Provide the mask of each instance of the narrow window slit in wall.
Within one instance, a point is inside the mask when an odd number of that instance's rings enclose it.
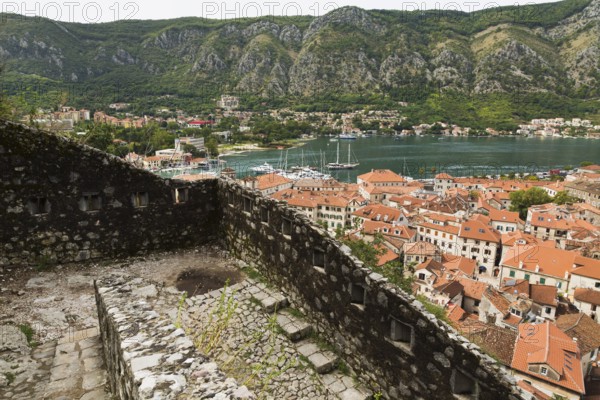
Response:
[[[91,212],[93,211],[97,211],[101,209],[102,203],[99,193],[84,193],[80,199],[78,204],[81,211]]]

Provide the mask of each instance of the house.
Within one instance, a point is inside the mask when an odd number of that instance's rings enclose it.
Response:
[[[561,292],[572,292],[575,287],[594,287],[596,281],[600,282],[600,277],[595,271],[596,267],[600,264],[600,260],[595,260],[581,256],[576,252],[536,245],[518,245],[509,250],[501,263],[500,279],[506,278],[523,279],[527,280],[531,283],[554,286]],[[574,273],[578,274],[573,278]]]
[[[293,186],[294,189],[304,191],[342,191],[346,190],[346,185],[334,179],[324,179],[304,178],[296,181]]]
[[[214,124],[214,121],[208,120],[192,120],[187,123],[187,127],[190,128],[200,128]]]
[[[563,332],[575,341],[576,341],[580,349],[583,372],[584,377],[591,371],[592,363],[596,361],[600,348],[600,330],[597,322],[584,313],[579,313],[575,314],[565,314],[558,317],[556,321],[556,326]]]
[[[376,188],[381,188],[402,187],[407,185],[407,180],[403,177],[388,169],[373,169],[369,172],[358,176],[357,181],[360,193],[363,197],[371,201],[379,201],[383,200],[383,193],[379,191],[372,192]]]
[[[558,292],[556,287],[546,285],[530,284],[527,280],[521,279],[518,280],[505,278],[504,284],[500,289],[508,299],[515,299],[521,296],[531,299],[532,304],[528,312],[531,312],[530,318],[535,317],[536,320],[542,322],[547,319],[553,321],[556,317],[556,313],[558,306],[557,294]]]
[[[360,233],[366,241],[372,241],[375,237],[376,234],[381,234],[385,240],[384,244],[398,254],[402,252],[405,243],[414,242],[417,232],[405,226],[386,223],[387,222],[377,221],[365,220]]]
[[[446,253],[441,253],[441,261],[444,266],[450,271],[456,271],[456,276],[460,277],[464,277],[473,279],[477,276],[478,268],[476,261],[466,257],[458,256],[452,254]]]
[[[597,313],[597,307],[600,306],[600,290],[596,290],[588,288],[579,288],[575,290],[573,296],[573,304],[583,313],[587,315],[591,318],[597,323],[600,323],[600,313]]]
[[[512,204],[510,198],[510,193],[502,191],[503,192],[487,192],[485,195],[485,200],[493,209],[500,210],[505,210],[509,209]]]
[[[404,256],[404,265],[407,266],[414,263],[420,263],[429,259],[434,259],[440,261],[441,256],[438,247],[430,243],[422,241],[418,241],[413,243],[405,243],[403,250]]]
[[[503,293],[489,286],[488,286],[483,293],[478,309],[479,313],[479,321],[484,323],[493,324],[500,327],[514,329],[520,322],[522,317],[510,313],[511,301],[503,295]]]
[[[441,251],[459,255],[457,248],[458,244],[458,236],[460,229],[460,221],[455,217],[437,213],[427,213],[421,215],[421,221],[415,223],[418,233],[418,240],[425,241],[440,247]]]
[[[573,269],[571,272],[571,277],[569,285],[569,294],[573,294],[575,289],[580,288],[591,288],[600,290],[600,260],[581,256],[576,252],[569,252],[575,254],[572,258],[572,265]]]
[[[483,294],[489,285],[487,283],[463,277],[459,277],[457,280],[463,287],[463,295],[462,308],[467,312],[471,314],[479,314],[479,306],[482,300]]]
[[[364,221],[368,220],[375,221],[380,221],[391,224],[407,224],[407,215],[402,210],[390,207],[380,204],[370,204],[355,211],[353,215]]]
[[[523,380],[517,381],[517,386],[523,390],[525,395],[524,400],[552,400],[552,396],[545,393],[530,384],[529,381]],[[512,354],[511,357],[512,359]]]
[[[448,190],[452,188],[457,188],[459,184],[455,184],[454,177],[446,173],[439,173],[434,178],[434,191],[439,192],[437,193],[444,194]]]
[[[459,281],[452,280],[443,264],[433,259],[429,259],[416,266],[414,274],[415,279],[413,285],[415,289],[415,295],[423,295],[431,302],[438,305],[445,306],[450,303],[457,304],[461,304],[462,300],[463,286]]]
[[[580,180],[579,181],[569,182],[565,183],[565,189],[567,190],[568,194],[581,200],[587,204],[594,206],[592,207],[600,208],[600,182],[596,181],[592,182]]]
[[[260,191],[263,195],[268,196],[282,190],[288,189],[292,187],[293,181],[286,177],[273,173],[269,173],[254,177],[250,176],[242,179],[242,185],[249,188]]]
[[[502,249],[501,260],[503,260],[509,250],[516,246],[532,245],[536,244],[541,245],[543,241],[530,234],[529,234],[519,230],[514,232],[502,233],[501,236],[501,241]]]
[[[526,323],[519,326],[511,367],[517,380],[524,380],[539,390],[551,396],[555,393],[568,399],[579,400],[581,396],[585,394],[585,390],[582,361],[578,343],[564,333],[555,325],[548,321],[542,324],[530,324]]]
[[[305,214],[314,221],[326,224],[328,228],[332,230],[343,227],[351,227],[353,222],[353,213],[358,209],[364,206],[365,200],[355,192],[349,191],[319,191],[315,192],[290,189],[285,189],[272,194],[272,198],[287,202],[289,206],[294,208]]]
[[[472,219],[462,223],[458,235],[458,247],[454,253],[455,254],[471,258],[477,261],[479,265],[492,272],[496,264],[496,260],[500,255],[500,250],[501,236],[495,229],[481,221],[476,219]]]
[[[524,221],[520,219],[518,212],[512,212],[504,210],[497,210],[494,208],[488,208],[488,215],[492,228],[493,228],[501,233],[511,232],[515,232],[523,229],[525,225]]]
[[[383,244],[376,244],[374,247],[380,252],[377,256],[377,267],[381,267],[388,263],[392,262],[399,259],[399,255],[391,249]]]

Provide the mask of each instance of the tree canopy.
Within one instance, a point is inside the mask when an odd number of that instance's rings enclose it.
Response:
[[[510,210],[513,211],[519,212],[521,219],[526,219],[528,208],[533,205],[544,204],[552,201],[552,197],[544,190],[538,187],[533,187],[527,190],[521,190],[510,193],[510,197],[511,203]]]

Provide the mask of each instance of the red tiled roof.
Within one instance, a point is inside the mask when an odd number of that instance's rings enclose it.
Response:
[[[581,394],[585,394],[583,375],[579,347],[573,340],[554,325],[548,321],[543,324],[519,324],[519,332],[511,365],[512,368],[537,378],[563,387]],[[529,370],[529,365],[542,365],[555,371],[560,377],[558,381],[540,373],[536,373]]]
[[[484,292],[488,286],[485,282],[477,281],[467,278],[462,277],[457,279],[459,283],[460,282],[464,289],[464,296],[478,300],[481,300]]]
[[[360,175],[357,178],[363,181],[371,183],[399,182],[406,182],[405,178],[388,169],[375,169],[370,172]]]
[[[600,260],[596,260],[580,256],[577,252],[536,245],[526,245],[524,246],[515,246],[509,249],[501,265],[519,269],[522,261],[522,269],[535,272],[537,266],[539,266],[539,272],[543,274],[563,279],[568,279],[568,274],[572,274],[600,278]]]
[[[517,383],[517,384],[520,388],[534,396],[535,400],[552,400],[551,396],[548,395],[523,380],[522,380]]]
[[[576,314],[564,314],[559,316],[556,321],[556,326],[562,331],[570,337],[576,339],[582,355],[588,354],[596,349],[600,348],[600,330],[598,325],[594,320],[584,313],[580,313]]]
[[[399,209],[385,206],[381,204],[370,204],[355,211],[353,215],[372,220],[379,221],[390,222],[399,219],[402,215],[402,211]]]
[[[591,304],[596,306],[600,305],[600,291],[595,290],[588,288],[577,288],[574,292],[574,298],[575,300]]]
[[[460,237],[477,240],[487,241],[496,243],[500,243],[500,234],[491,227],[482,223],[482,222],[473,220],[469,220],[461,224],[459,235]]]
[[[448,253],[443,253],[441,258],[444,265],[448,270],[459,270],[468,276],[473,276],[476,270],[477,266],[477,261],[470,258],[460,256],[456,256]]]

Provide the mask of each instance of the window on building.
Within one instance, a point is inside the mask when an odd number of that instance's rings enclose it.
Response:
[[[88,212],[97,211],[101,209],[102,202],[99,193],[84,193],[80,199],[78,203],[80,210]]]
[[[540,374],[545,375],[547,375],[548,371],[548,368],[546,367],[541,367],[540,370]]]
[[[414,332],[413,328],[409,325],[398,320],[392,317],[390,327],[390,339],[395,342],[398,342],[406,344],[411,348],[414,340]]]
[[[269,212],[268,208],[263,206],[262,208],[261,206],[261,222],[266,223],[270,222],[269,221]]]
[[[291,236],[292,230],[292,221],[286,218],[284,218],[282,222],[282,226],[281,231],[282,234],[287,236]]]
[[[529,281],[530,279],[530,274],[525,274],[524,277],[525,280]]]
[[[253,202],[251,198],[243,196],[243,211],[247,213],[251,213],[253,209]]]
[[[595,284],[595,288],[600,288],[600,282],[596,282]]]
[[[366,303],[366,290],[364,286],[359,284],[355,284],[351,283],[350,285],[351,297],[351,303],[355,305],[361,306],[365,307],[364,306]]]
[[[51,208],[50,203],[47,198],[43,197],[36,197],[28,199],[27,208],[32,215],[39,215],[48,214]]]
[[[552,312],[552,308],[550,307],[546,307],[545,310],[546,314],[551,314]]]
[[[546,280],[545,278],[540,278],[540,284],[545,284]]]
[[[557,288],[560,289],[562,288],[562,282],[558,282],[557,284]]]
[[[418,277],[420,280],[424,280],[426,279],[426,275],[424,273],[420,273],[419,272]]]
[[[132,205],[136,208],[138,208],[147,207],[149,203],[149,197],[147,192],[135,192],[131,194]]]
[[[176,188],[174,189],[173,190],[173,199],[175,204],[179,204],[186,203],[189,199],[189,189],[187,188]]]
[[[325,252],[321,250],[314,250],[313,255],[313,266],[314,266],[323,270],[324,272],[325,268],[325,261],[326,263],[325,256]]]
[[[466,395],[470,398],[472,397],[476,398],[478,395],[478,393],[476,381],[460,371],[455,369],[452,373],[450,384],[451,384],[452,393],[456,395],[461,395],[461,398]]]

